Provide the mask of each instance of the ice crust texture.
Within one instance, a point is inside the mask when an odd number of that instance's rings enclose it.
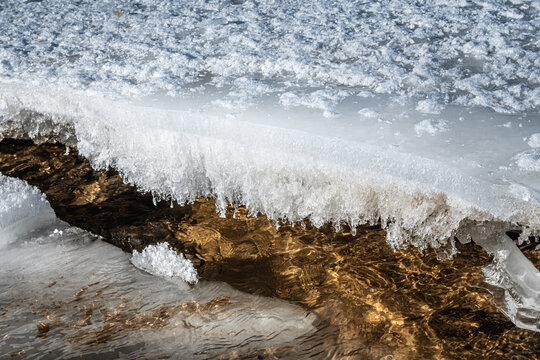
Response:
[[[453,0],[418,2],[404,0],[382,1],[217,1],[65,1],[57,0],[29,1],[5,0],[0,6],[0,78],[61,85],[129,96],[153,94],[160,91],[174,95],[191,91],[202,91],[209,85],[223,88],[229,106],[244,106],[259,94],[274,93],[281,97],[284,104],[307,102],[330,113],[345,95],[390,94],[397,98],[413,98],[420,110],[438,113],[447,104],[478,105],[506,113],[538,111],[540,103],[538,50],[539,2],[522,0],[502,1]]]
[[[5,247],[18,238],[42,227],[50,224],[54,222],[56,218],[52,209],[43,194],[37,189],[20,180],[7,177],[0,174],[0,250]]]
[[[198,281],[197,273],[190,260],[186,259],[183,254],[178,253],[169,247],[168,243],[157,243],[159,244],[147,246],[140,253],[134,249],[130,262],[138,268],[157,276],[168,278],[176,277],[188,283],[193,284]]]

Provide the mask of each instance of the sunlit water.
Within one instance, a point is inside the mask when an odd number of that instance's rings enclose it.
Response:
[[[135,268],[129,261],[129,255],[81,230],[60,224],[51,227],[11,244],[0,253],[0,335],[0,359],[23,354],[28,359],[84,358],[177,358],[202,359],[226,354],[226,357],[255,351],[272,353],[272,347],[285,347],[305,342],[316,329],[317,317],[295,305],[279,300],[242,293],[221,282],[201,282],[192,287],[180,281],[161,279]]]
[[[0,358],[23,356],[30,359],[83,358],[200,358],[381,359],[389,356],[398,359],[438,358],[447,359],[507,358],[528,359],[539,353],[540,333],[517,328],[494,307],[492,296],[478,287],[483,279],[481,269],[491,260],[479,247],[468,244],[459,247],[460,255],[442,263],[432,251],[422,254],[415,249],[394,251],[384,242],[385,232],[379,227],[361,227],[356,236],[327,227],[319,229],[284,224],[278,228],[264,216],[249,217],[246,209],[231,209],[225,218],[216,214],[214,202],[201,199],[189,207],[188,213],[176,218],[163,212],[153,226],[117,226],[115,233],[136,229],[137,236],[154,236],[154,242],[180,242],[202,278],[210,280],[191,287],[178,279],[163,279],[144,272],[131,265],[129,255],[86,232],[59,221],[41,191],[21,180],[0,175]],[[17,160],[19,175],[37,174],[29,169],[38,169],[52,176],[51,166],[39,159],[57,159],[58,154],[9,152]],[[107,200],[118,181],[93,176],[88,180],[102,178],[103,189],[94,204],[112,217],[134,201],[111,207]],[[77,212],[68,200],[58,203],[58,193],[49,189],[47,195],[62,218],[82,226],[96,220],[90,209],[82,219],[70,218],[60,207]],[[68,195],[83,184],[63,183],[66,176],[77,176],[72,172],[60,171],[53,181]],[[524,251],[537,265],[540,260],[530,244]],[[174,236],[160,231],[159,227],[170,227],[176,220]],[[264,294],[275,298],[248,295],[231,288],[220,281],[252,294]],[[0,161],[4,167],[12,162],[5,155]],[[158,210],[148,197],[148,206]],[[40,163],[24,162],[30,157]],[[302,307],[278,299],[274,297],[295,302]],[[88,173],[79,169],[86,180]]]

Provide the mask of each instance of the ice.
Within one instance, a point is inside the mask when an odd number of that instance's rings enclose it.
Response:
[[[197,283],[198,279],[197,273],[191,261],[185,258],[183,254],[178,254],[175,250],[170,248],[168,243],[159,243],[155,245],[150,245],[143,249],[141,254],[135,249],[130,260],[133,265],[156,276],[168,278],[177,277],[186,282],[192,284]]]
[[[511,2],[497,1],[439,1],[415,3],[405,0],[374,2],[357,1],[323,2],[281,0],[269,2],[234,1],[175,1],[157,0],[96,2],[90,1],[68,2],[60,0],[29,1],[5,0],[0,9],[0,79],[41,85],[48,84],[132,97],[162,92],[173,95],[204,91],[209,84],[223,89],[221,96],[224,104],[244,106],[256,92],[275,93],[302,103],[310,101],[331,116],[333,104],[327,94],[345,90],[359,96],[366,94],[391,94],[412,99],[421,111],[437,114],[449,104],[480,105],[505,113],[536,112],[540,103],[537,35],[539,11],[536,1]]]
[[[372,109],[368,108],[364,108],[360,110],[359,109],[358,114],[361,116],[367,118],[374,119],[378,119],[380,118],[380,114]]]
[[[414,128],[417,136],[421,136],[425,134],[434,135],[438,133],[448,131],[448,126],[447,122],[440,120],[433,120],[427,119],[423,120],[416,124]]]
[[[540,133],[537,133],[533,134],[528,138],[527,139],[527,144],[532,148],[540,148]]]
[[[50,0],[23,2],[12,0],[0,3],[0,137],[26,137],[39,141],[55,139],[78,151],[98,169],[113,168],[142,191],[152,193],[157,201],[191,202],[199,196],[216,198],[217,210],[224,214],[227,204],[246,205],[252,214],[262,213],[275,221],[311,221],[316,227],[328,222],[336,226],[380,223],[388,232],[388,243],[395,248],[411,246],[453,249],[453,239],[465,222],[495,222],[505,229],[522,230],[523,234],[540,235],[540,157],[538,145],[540,99],[538,49],[539,6],[537,1],[434,1],[429,4],[398,0],[380,2],[244,1],[146,1],[70,2]],[[475,242],[497,241],[492,234],[481,232]]]
[[[269,100],[255,110],[227,111],[212,102],[212,96],[181,100],[164,97],[137,101],[121,101],[72,90],[11,85],[0,86],[0,97],[9,105],[0,121],[0,130],[14,136],[27,136],[40,139],[49,134],[54,138],[61,136],[91,162],[95,168],[114,167],[129,182],[161,199],[172,199],[181,203],[193,201],[197,196],[215,197],[220,213],[231,203],[246,205],[253,214],[262,213],[274,220],[301,221],[307,218],[317,227],[329,221],[337,226],[380,222],[389,230],[388,243],[395,247],[413,245],[421,248],[445,246],[464,220],[494,220],[534,232],[540,229],[539,178],[515,165],[512,157],[529,146],[522,139],[540,128],[540,123],[522,118],[524,126],[509,129],[495,125],[505,123],[508,116],[479,110],[446,109],[435,122],[431,113],[427,129],[435,124],[452,123],[445,130],[432,136],[417,136],[415,127],[423,115],[410,109],[409,104],[388,106],[379,98],[367,98],[364,104],[337,107],[341,116],[329,118],[318,110],[299,107],[283,108],[279,97]],[[359,119],[358,108],[375,110],[383,121],[366,117]],[[516,186],[525,187],[528,195],[516,191]],[[488,121],[495,124],[486,127]]]
[[[483,269],[485,280],[488,284],[494,286],[489,290],[493,291],[495,303],[517,326],[536,331],[540,331],[540,273],[518,248],[516,244],[495,225],[491,224],[478,224],[467,228],[467,233],[475,238],[477,243],[493,256],[493,262]],[[488,236],[482,236],[479,232],[482,232]]]
[[[10,178],[0,174],[0,250],[5,247],[18,238],[33,231],[38,230],[42,227],[53,224],[56,217],[45,197],[39,190],[17,179]]]
[[[518,154],[514,158],[517,165],[522,169],[526,171],[536,172],[540,172],[540,149],[531,149],[533,150],[528,150]]]

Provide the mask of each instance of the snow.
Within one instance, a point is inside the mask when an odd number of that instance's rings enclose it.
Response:
[[[339,98],[328,100],[328,91],[333,93],[345,90],[356,96],[370,94],[390,94],[397,99],[402,97],[413,99],[421,112],[438,113],[449,104],[486,107],[504,113],[537,112],[540,104],[537,31],[539,9],[536,1],[509,2],[484,0],[416,2],[397,0],[378,2],[354,1],[324,2],[282,0],[269,2],[234,1],[194,1],[143,0],[136,2],[123,0],[66,2],[61,0],[26,1],[5,0],[0,9],[0,80],[86,89],[96,92],[134,97],[160,93],[175,95],[204,91],[209,85],[223,89],[220,97],[225,105],[257,103],[251,96],[260,92],[283,95],[286,102],[291,97],[302,103],[309,101],[330,115]]]
[[[518,154],[515,157],[516,164],[522,169],[526,171],[536,172],[540,172],[540,149],[531,149],[533,150],[528,150]]]
[[[177,277],[188,283],[193,284],[198,281],[197,273],[192,263],[181,254],[170,248],[168,243],[159,243],[155,245],[150,245],[143,249],[140,253],[135,249],[130,260],[133,265],[140,269],[157,276],[170,278]]]
[[[378,97],[366,98],[366,104],[340,106],[341,116],[329,118],[317,110],[299,106],[283,107],[279,98],[268,99],[266,104],[255,109],[223,111],[210,95],[182,100],[165,97],[136,101],[124,101],[90,94],[85,91],[0,84],[0,97],[9,105],[0,116],[0,133],[39,139],[53,136],[75,148],[98,169],[116,168],[125,180],[145,192],[150,192],[159,200],[174,200],[182,204],[193,201],[199,196],[216,198],[218,210],[223,214],[228,204],[246,205],[252,214],[263,213],[273,220],[300,221],[307,219],[317,227],[325,223],[356,225],[381,222],[388,231],[388,243],[395,248],[412,245],[422,248],[443,246],[451,239],[464,220],[497,220],[512,228],[518,226],[536,231],[540,230],[540,185],[538,178],[514,164],[512,157],[529,148],[522,138],[540,131],[540,122],[523,120],[524,126],[510,129],[495,126],[509,115],[496,115],[486,110],[453,108],[418,122],[423,115],[411,109],[409,104],[389,106]],[[376,111],[382,120],[370,118],[353,122],[365,107]],[[530,194],[526,201],[511,188],[516,184],[526,187]],[[493,117],[493,125],[485,125]],[[422,136],[417,135],[419,123],[421,131]]]
[[[537,133],[533,134],[528,138],[527,139],[527,144],[532,148],[540,148],[540,133]]]
[[[447,121],[426,119],[427,120],[423,120],[416,124],[414,128],[417,136],[421,136],[425,134],[434,135],[438,133],[448,131],[448,125]]]

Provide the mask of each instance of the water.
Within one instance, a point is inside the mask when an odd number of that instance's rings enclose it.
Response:
[[[296,305],[280,300],[242,293],[221,282],[202,282],[192,287],[182,281],[165,280],[146,273],[130,265],[129,255],[83,231],[60,223],[53,228],[41,229],[38,234],[21,239],[1,251],[0,305],[1,321],[0,358],[10,358],[10,354],[24,351],[27,359],[89,358],[181,358],[204,359],[226,354],[248,354],[255,351],[270,351],[276,347],[293,347],[303,342],[317,329],[318,317]]]
[[[350,228],[352,237],[361,226],[381,224],[390,248],[435,249],[443,257],[459,256],[457,239],[464,243],[472,240],[495,258],[485,272],[487,280],[497,288],[495,297],[501,309],[519,326],[538,330],[540,273],[505,233],[520,231],[519,246],[540,234],[540,143],[538,37],[540,7],[537,1],[457,0],[412,3],[406,0],[319,2],[183,1],[143,0],[136,3],[118,0],[105,2],[48,0],[23,2],[10,0],[0,3],[0,137],[29,138],[35,141],[59,141],[88,160],[94,170],[116,170],[122,180],[161,200],[189,204],[202,197],[215,199],[215,206],[222,216],[232,207],[245,206],[250,215],[262,214],[277,224],[308,223],[322,229],[330,223],[335,229]],[[24,234],[50,223],[52,215],[39,192],[11,183],[0,199],[2,245],[14,250]],[[94,283],[77,280],[71,291]],[[99,195],[100,183],[83,190]],[[36,238],[48,239],[49,234],[39,233]]]
[[[24,355],[28,358],[158,358],[167,356],[194,358],[262,358],[369,359],[389,356],[406,359],[439,357],[443,359],[488,357],[529,358],[539,351],[540,334],[517,328],[494,307],[492,297],[484,288],[482,270],[491,260],[482,249],[472,244],[458,245],[459,256],[443,262],[432,251],[422,254],[416,249],[394,251],[385,244],[385,232],[379,227],[360,227],[355,237],[346,229],[337,233],[330,225],[322,228],[283,225],[278,229],[265,216],[249,217],[246,208],[229,209],[225,218],[216,215],[214,202],[200,199],[178,218],[174,218],[175,209],[148,201],[154,225],[146,227],[138,219],[116,223],[114,212],[126,207],[115,199],[129,197],[130,189],[113,173],[95,176],[79,169],[72,172],[69,187],[61,183],[67,172],[59,166],[57,156],[72,165],[73,153],[66,157],[63,146],[31,145],[33,149],[50,148],[46,157],[9,151],[16,158],[19,175],[47,172],[56,185],[49,189],[54,204],[68,207],[61,214],[77,213],[77,208],[94,200],[110,214],[114,232],[130,228],[140,230],[127,236],[148,236],[147,231],[159,232],[174,246],[179,239],[198,270],[200,279],[209,279],[190,287],[184,280],[187,259],[155,249],[133,262],[148,266],[149,255],[153,260],[148,268],[157,274],[178,276],[165,279],[151,275],[132,266],[129,255],[82,230],[69,226],[52,216],[52,209],[38,190],[19,180],[1,176],[0,221],[2,228],[0,259],[0,350],[5,358]],[[492,289],[497,300],[506,291],[515,289],[507,283]],[[538,266],[540,259],[532,247],[522,247],[526,255]],[[93,225],[92,218],[66,217],[85,226]],[[498,274],[516,276],[520,267],[503,268]],[[172,238],[155,226],[175,228]],[[155,271],[172,264],[180,271],[168,272]],[[146,207],[138,195],[140,215],[146,214]],[[37,167],[25,161],[26,157],[44,163]],[[58,191],[72,200],[58,203]],[[11,161],[4,152],[3,172]],[[98,192],[91,179],[97,179],[103,188]],[[122,237],[108,239],[121,245]],[[80,187],[95,190],[78,193]],[[246,292],[236,291],[222,281]],[[512,309],[503,309],[509,317]]]

